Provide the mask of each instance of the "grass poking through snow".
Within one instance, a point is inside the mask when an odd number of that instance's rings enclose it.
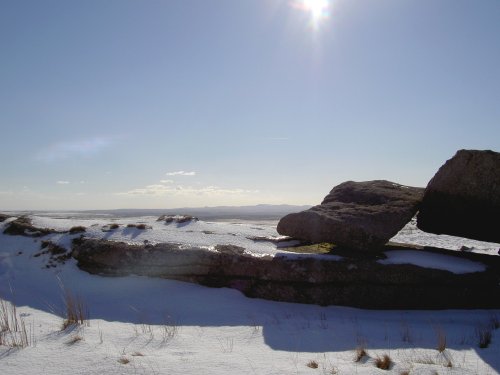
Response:
[[[27,327],[24,319],[18,315],[16,307],[13,303],[0,299],[0,345],[15,348],[25,348],[29,346],[35,346],[36,341],[34,333],[34,324]]]
[[[389,355],[385,354],[382,357],[378,356],[377,357],[375,360],[375,366],[380,369],[385,370],[389,370],[392,364],[392,361]]]
[[[69,291],[65,290],[64,294],[65,316],[62,326],[63,330],[73,325],[84,325],[87,321],[89,317],[88,309],[82,299]]]

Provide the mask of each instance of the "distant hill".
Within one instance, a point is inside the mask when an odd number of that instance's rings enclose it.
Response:
[[[80,211],[83,213],[100,215],[107,214],[115,216],[129,217],[134,216],[159,216],[163,214],[173,215],[178,214],[192,215],[197,217],[202,220],[230,219],[253,220],[277,220],[286,215],[293,212],[298,212],[312,207],[305,205],[300,206],[296,205],[275,205],[261,204],[253,206],[224,206],[210,207],[188,208],[164,209],[127,209],[105,210],[90,210]]]

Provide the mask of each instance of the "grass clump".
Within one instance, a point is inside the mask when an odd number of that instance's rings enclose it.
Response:
[[[318,362],[317,362],[313,360],[309,361],[306,365],[308,367],[313,369],[317,369],[319,366]]]
[[[492,329],[496,330],[500,328],[500,321],[497,315],[493,315],[490,320]]]
[[[83,340],[83,337],[79,335],[74,335],[65,343],[68,345],[73,345],[82,340]]]
[[[364,358],[368,356],[368,354],[364,348],[362,347],[358,347],[355,351],[354,362],[359,362]]]
[[[127,228],[134,228],[142,230],[148,229],[147,228],[145,224],[129,224],[128,223]]]
[[[131,361],[129,359],[125,357],[121,357],[118,361],[119,363],[123,364],[127,364]]]
[[[86,228],[83,226],[74,226],[70,228],[69,231],[70,234],[74,234],[86,232]]]
[[[441,329],[437,329],[436,333],[437,337],[437,345],[436,349],[441,353],[442,353],[446,350],[447,344],[447,340],[446,333]]]
[[[491,343],[492,337],[492,329],[489,327],[480,327],[476,329],[476,334],[478,338],[478,346],[483,349],[488,348]]]
[[[0,298],[0,347],[2,345],[13,348],[25,348],[29,346],[35,346],[36,342],[34,334],[34,329],[31,325],[27,327],[23,318],[18,315],[16,306],[12,303],[4,300]]]
[[[65,317],[63,321],[62,328],[64,330],[71,326],[76,325],[82,325],[86,323],[88,319],[89,314],[86,306],[81,298],[74,296],[70,291],[65,291],[64,296],[65,313]]]
[[[385,370],[389,370],[392,364],[392,361],[389,355],[385,354],[382,357],[378,356],[377,357],[375,360],[375,366],[380,369]]]

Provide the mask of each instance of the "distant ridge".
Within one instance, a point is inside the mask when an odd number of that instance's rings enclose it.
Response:
[[[312,207],[308,205],[280,205],[260,204],[251,206],[227,206],[201,207],[191,208],[193,207],[177,208],[153,209],[125,209],[103,210],[83,210],[78,212],[89,214],[96,214],[100,215],[107,214],[125,217],[138,216],[154,216],[164,214],[186,214],[195,216],[202,220],[227,219],[258,220],[278,220],[289,213],[298,212]]]

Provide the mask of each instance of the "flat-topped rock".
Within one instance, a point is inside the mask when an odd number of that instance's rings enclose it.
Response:
[[[427,186],[417,219],[417,227],[424,231],[439,234],[445,234],[474,239],[482,241],[500,242],[500,153],[489,151],[467,150],[459,150],[454,157],[447,161],[438,171]]]
[[[227,287],[236,289],[248,296],[273,300],[324,305],[344,305],[365,308],[391,309],[500,308],[500,257],[436,249],[406,249],[386,245],[380,253],[371,252],[370,257],[359,256],[359,252],[345,251],[335,248],[331,255],[313,256],[286,255],[257,257],[244,253],[244,249],[230,245],[221,245],[210,248],[164,243],[153,245],[138,245],[94,239],[76,239],[73,244],[72,256],[77,260],[80,268],[90,273],[113,276],[138,275],[186,281],[213,287]],[[445,256],[450,264],[469,261],[480,266],[477,270],[473,268],[462,274],[453,273],[445,267],[438,269],[409,264],[393,264],[394,252],[404,253],[409,251],[418,252],[419,258],[432,260],[437,255]]]
[[[383,180],[374,181],[359,182],[347,181],[333,188],[320,205],[315,206],[308,210],[287,215],[280,220],[277,229],[278,233],[314,243],[328,242],[345,247],[364,250],[378,249],[383,245],[408,223],[416,213],[425,189],[406,186]]]

